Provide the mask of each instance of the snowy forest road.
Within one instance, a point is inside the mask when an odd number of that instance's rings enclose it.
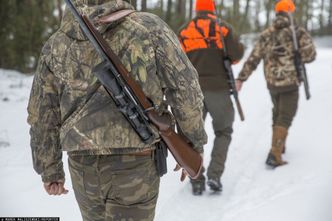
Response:
[[[319,46],[318,51],[318,56],[315,62],[307,66],[311,89],[312,99],[308,101],[305,100],[302,86],[298,112],[290,131],[285,159],[290,163],[273,171],[267,170],[264,163],[270,147],[271,133],[271,110],[272,106],[263,75],[262,64],[243,87],[240,97],[247,121],[241,123],[237,115],[234,127],[234,134],[227,161],[226,170],[222,178],[224,190],[221,194],[213,194],[207,189],[202,196],[192,196],[190,182],[179,183],[180,174],[172,172],[175,163],[172,157],[168,158],[169,173],[161,179],[160,194],[156,211],[156,221],[277,221],[332,221],[332,215],[330,208],[332,201],[332,144],[331,140],[332,110],[332,61],[332,48]],[[26,122],[27,114],[26,108],[32,82],[32,78],[12,71],[0,70],[0,175],[1,179],[0,190],[0,217],[17,216],[23,217],[30,216],[61,217],[61,221],[70,221],[81,220],[79,210],[74,198],[68,171],[65,153],[64,158],[67,179],[66,186],[71,189],[68,195],[61,197],[51,197],[44,193],[40,177],[33,172],[29,142],[29,128]],[[205,167],[209,161],[213,138],[214,137],[209,115],[205,125],[210,139],[205,148]],[[238,73],[243,65],[239,64],[234,67],[234,73]],[[316,45],[321,45],[319,40]]]

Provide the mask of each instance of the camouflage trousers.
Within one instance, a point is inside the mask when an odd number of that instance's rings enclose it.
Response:
[[[272,108],[273,116],[273,126],[280,126],[288,129],[291,125],[297,111],[298,105],[299,95],[299,91],[297,90],[292,90],[294,91],[282,92],[270,92],[271,97],[273,104],[273,110]]]
[[[82,156],[69,156],[69,166],[74,192],[84,221],[151,221],[154,219],[155,211],[159,190],[159,177],[156,172],[154,161],[151,156],[117,155],[86,155]]]
[[[230,97],[230,93],[227,91],[203,91],[204,97],[204,108],[203,117],[205,121],[208,112],[212,118],[212,125],[214,130],[215,136],[213,148],[211,154],[211,160],[208,167],[207,172],[208,178],[220,179],[223,173],[225,168],[225,164],[227,157],[228,149],[231,142],[231,136],[233,132],[232,126],[234,121],[234,111],[233,104]],[[196,180],[192,180],[192,182],[204,182],[205,178],[203,174]],[[206,170],[203,168],[202,173]]]

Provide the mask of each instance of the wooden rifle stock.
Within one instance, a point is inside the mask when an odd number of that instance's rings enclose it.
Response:
[[[224,65],[226,69],[228,75],[230,88],[231,93],[233,96],[236,103],[237,108],[239,116],[241,121],[244,121],[245,119],[242,107],[239,99],[238,92],[236,88],[234,76],[233,71],[231,66],[231,62],[229,59],[225,58],[224,59]],[[226,46],[227,45],[224,45],[224,53],[227,53]],[[223,44],[225,44],[224,39],[223,41]],[[222,37],[221,37],[222,39],[224,38]]]
[[[187,171],[191,178],[196,179],[200,174],[200,172],[203,165],[203,160],[200,154],[192,149],[192,148],[181,135],[178,134],[172,129],[171,124],[170,116],[166,114],[160,116],[155,110],[152,110],[147,113],[148,117],[152,123],[154,125],[158,128],[160,136],[165,143],[168,148],[179,165]]]
[[[166,144],[168,148],[179,165],[188,172],[189,176],[194,179],[199,176],[203,163],[202,155],[193,149],[193,148],[190,144],[186,142],[184,138],[173,130],[171,126],[171,122],[169,116],[165,115],[159,116],[152,103],[145,95],[140,85],[130,76],[128,71],[119,59],[108,45],[106,41],[91,23],[87,17],[84,15],[80,17],[84,22],[95,41],[89,39],[93,44],[97,42],[102,52],[102,56],[114,66],[115,70],[110,70],[116,75],[120,75],[125,84],[128,88],[137,105],[141,106],[144,111],[140,114],[145,114],[151,123],[157,127],[161,138]]]
[[[239,97],[234,97],[235,99],[236,104],[237,108],[241,121],[244,121],[245,119],[244,114],[242,108],[242,107],[238,98]]]

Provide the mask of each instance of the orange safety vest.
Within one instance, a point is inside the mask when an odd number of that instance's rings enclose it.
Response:
[[[208,15],[199,16],[193,19],[180,33],[179,39],[181,43],[183,50],[187,53],[194,50],[210,48],[219,48],[219,49],[223,48],[222,42],[220,38],[220,27],[217,23],[216,16],[211,14],[206,14]],[[222,26],[221,30],[224,37],[228,35],[229,31],[226,27]]]

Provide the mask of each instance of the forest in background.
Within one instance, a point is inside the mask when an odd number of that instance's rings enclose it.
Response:
[[[0,0],[0,18],[1,22],[0,33],[0,68],[17,70],[24,73],[32,73],[36,67],[39,54],[42,46],[49,36],[58,29],[64,9],[64,4],[62,0]],[[271,24],[274,16],[274,5],[277,0],[217,0],[217,9],[222,18],[232,24],[235,29],[239,34],[258,33]],[[332,35],[332,0],[295,0],[296,8],[295,17],[298,23],[305,27],[314,35]],[[140,11],[146,11],[156,14],[166,21],[175,32],[186,22],[191,18],[195,16],[194,8],[195,0],[128,0]]]

